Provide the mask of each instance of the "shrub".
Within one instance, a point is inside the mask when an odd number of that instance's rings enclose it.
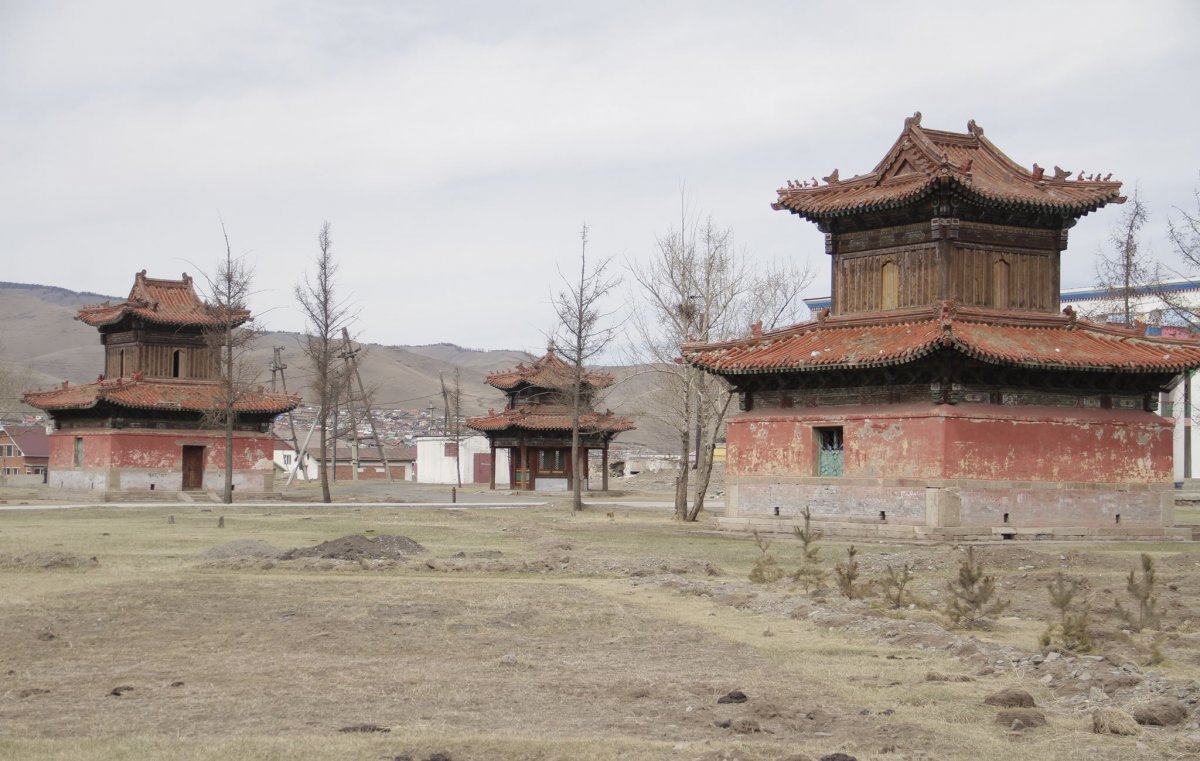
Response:
[[[1137,611],[1126,610],[1117,599],[1115,605],[1118,614],[1133,631],[1140,632],[1145,628],[1158,629],[1162,617],[1157,609],[1157,599],[1154,595],[1156,579],[1156,575],[1152,556],[1142,552],[1141,557],[1141,578],[1136,577],[1134,569],[1130,571],[1127,581],[1126,591],[1137,604]]]
[[[850,545],[847,551],[847,561],[836,565],[834,569],[839,590],[845,597],[852,600],[864,597],[869,590],[868,586],[856,582],[859,576],[859,567],[855,558],[857,551],[854,545]]]
[[[994,577],[984,575],[983,566],[974,559],[973,547],[969,547],[966,556],[960,566],[956,581],[946,583],[951,596],[944,611],[954,624],[967,628],[978,628],[986,624],[986,620],[999,614],[1008,607],[1010,601],[1002,600],[992,601],[996,591]]]
[[[909,587],[914,577],[912,572],[914,568],[913,564],[905,562],[898,573],[893,566],[886,566],[886,576],[881,580],[880,585],[884,599],[889,607],[897,609],[911,605],[921,605]]]
[[[784,570],[779,566],[775,557],[768,552],[772,543],[770,539],[759,534],[756,529],[752,533],[754,542],[761,554],[756,560],[749,574],[749,580],[754,583],[769,583],[779,580],[784,574]]]
[[[1060,645],[1066,649],[1077,652],[1086,652],[1092,649],[1093,644],[1088,629],[1090,622],[1089,613],[1086,608],[1082,610],[1073,610],[1074,599],[1079,589],[1079,581],[1069,580],[1058,571],[1047,587],[1052,607],[1058,611],[1058,620],[1050,622],[1041,637],[1041,646]]]
[[[821,536],[821,530],[811,528],[811,510],[806,506],[802,514],[804,521],[804,527],[794,526],[793,531],[802,544],[802,564],[791,576],[793,581],[801,584],[807,592],[823,587],[827,572],[819,566],[819,560],[820,548],[815,544]]]

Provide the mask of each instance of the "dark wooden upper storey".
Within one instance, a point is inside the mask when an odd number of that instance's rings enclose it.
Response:
[[[80,308],[77,319],[99,329],[105,350],[104,376],[111,379],[132,377],[136,374],[149,378],[171,378],[209,380],[218,378],[217,356],[206,335],[226,322],[221,313],[201,300],[196,293],[190,276],[184,273],[181,280],[148,278],[144,269],[136,275],[134,284],[127,299],[117,304],[107,303]],[[248,310],[237,310],[228,316],[235,327],[251,319]]]
[[[823,181],[790,182],[779,190],[774,209],[789,211],[814,222],[826,235],[826,252],[832,256],[832,315],[840,315],[924,306],[953,298],[963,305],[1012,310],[1058,313],[1060,254],[1067,246],[1067,231],[1080,217],[1109,203],[1122,203],[1121,183],[1105,177],[1078,175],[1057,168],[1049,172],[1034,164],[1031,171],[1019,166],[984,137],[983,130],[971,121],[965,134],[921,128],[919,112],[905,121],[904,130],[887,155],[870,173],[843,180],[836,169]]]

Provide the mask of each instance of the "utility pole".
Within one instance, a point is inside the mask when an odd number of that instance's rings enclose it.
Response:
[[[276,390],[276,376],[277,372],[281,382],[283,394],[287,394],[286,377],[284,373],[288,366],[282,362],[282,353],[285,347],[277,346],[273,348],[273,358],[269,368],[271,372],[271,389],[274,394]],[[292,411],[288,410],[287,414],[290,433],[290,442],[298,462],[301,466],[301,477],[304,481],[308,482],[307,469],[304,462],[307,452],[307,442],[304,450],[300,450]],[[289,476],[289,485],[292,480]]]
[[[393,476],[373,418],[373,412],[368,401],[357,363],[357,355],[360,349],[356,347],[351,347],[350,338],[347,329],[343,327],[343,354],[348,370],[353,373],[363,404],[365,414],[378,455],[381,461],[388,481],[394,481]],[[354,440],[355,472],[357,477],[358,440],[356,428]],[[350,382],[349,372],[346,380],[347,386]]]

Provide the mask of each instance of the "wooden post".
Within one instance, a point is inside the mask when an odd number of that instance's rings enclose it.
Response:
[[[490,469],[490,481],[489,486],[490,490],[495,490],[496,486],[496,446],[492,441],[490,451],[491,466]]]
[[[523,442],[520,447],[520,471],[522,474],[522,488],[525,490],[531,490],[531,470],[528,463],[528,448]]]
[[[608,442],[606,441],[602,449],[602,491],[607,492],[609,487],[608,486],[609,469],[608,460]]]

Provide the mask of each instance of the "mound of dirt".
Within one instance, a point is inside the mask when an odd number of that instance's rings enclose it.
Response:
[[[217,545],[203,553],[203,557],[211,559],[258,558],[268,559],[282,557],[284,551],[264,541],[249,539],[237,539]]]
[[[408,537],[387,534],[372,538],[361,535],[350,535],[324,542],[311,547],[292,549],[279,557],[283,560],[310,558],[356,561],[361,560],[394,560],[403,559],[409,556],[426,552],[424,547]]]
[[[89,558],[70,553],[53,551],[37,551],[19,555],[12,555],[0,554],[0,567],[9,568],[42,569],[77,568],[91,568],[99,565],[97,558],[93,556]]]

